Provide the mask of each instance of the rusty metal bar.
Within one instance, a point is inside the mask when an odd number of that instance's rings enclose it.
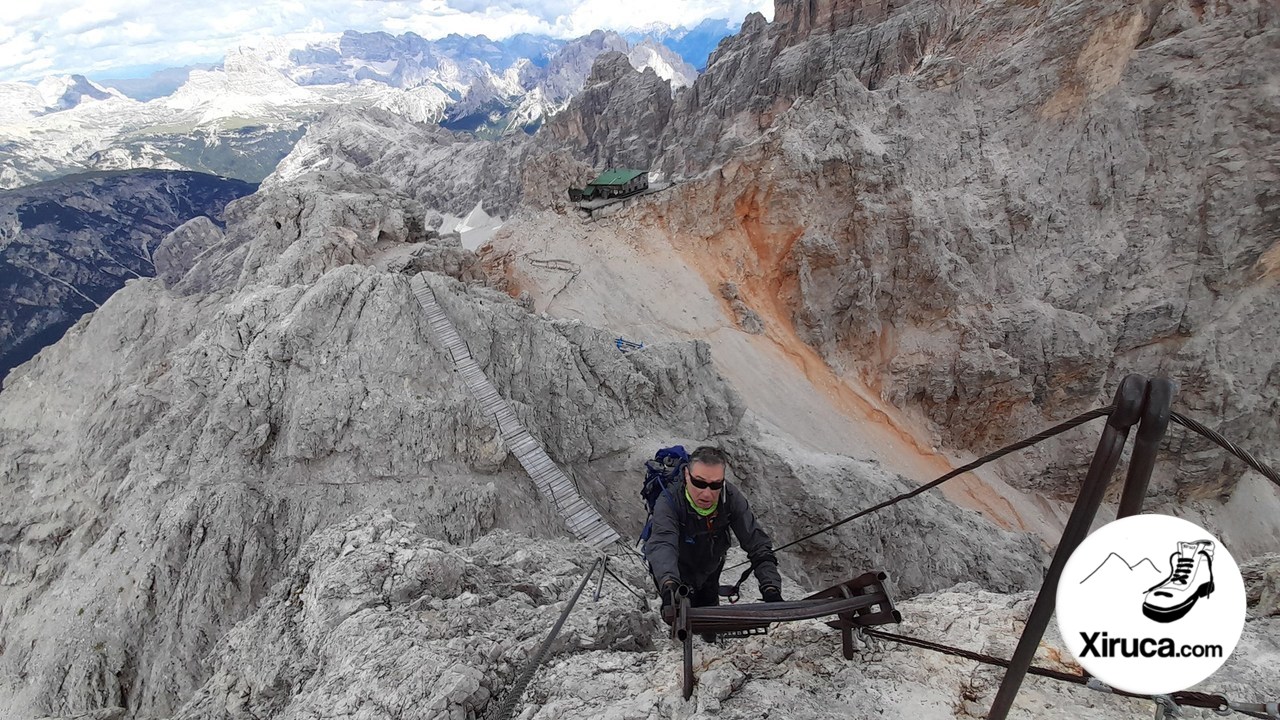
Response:
[[[673,636],[683,643],[683,696],[686,701],[691,697],[696,680],[693,671],[693,657],[692,652],[693,636],[690,615],[690,609],[689,590],[687,586],[680,586],[674,599],[674,620],[672,624]]]
[[[1135,438],[1135,443],[1116,519],[1132,516],[1140,513],[1147,491],[1157,451],[1169,424],[1171,411],[1171,404],[1175,389],[1174,383],[1167,378],[1151,378],[1148,385],[1143,413]]]
[[[1088,534],[1109,483],[1119,463],[1130,428],[1141,419],[1149,381],[1141,375],[1131,374],[1123,379],[1116,391],[1114,405],[1074,507],[1016,649],[988,714],[988,720],[1005,720],[1034,657],[1035,652],[1054,611],[1058,583],[1067,560]]]
[[[852,628],[855,616],[851,613],[840,614],[840,627],[842,639],[842,655],[847,660],[854,660],[854,650],[852,632]],[[847,597],[853,597],[852,591],[847,587],[842,585],[839,590]]]
[[[826,589],[801,600],[772,603],[754,603],[731,606],[690,607],[687,589],[676,596],[674,605],[663,609],[663,619],[672,625],[672,638],[683,643],[684,657],[684,699],[690,699],[695,682],[692,661],[692,640],[695,633],[713,632],[720,636],[726,633],[746,633],[764,629],[773,623],[795,621],[835,615],[839,618],[826,624],[841,631],[843,656],[851,661],[854,656],[852,627],[901,622],[901,615],[894,607],[883,582],[888,576],[882,572],[871,572]]]
[[[684,640],[686,636],[691,634],[689,619],[690,604],[688,600],[689,590],[687,586],[679,586],[674,599],[674,606],[663,608],[664,620],[672,624],[672,638],[676,640]],[[671,614],[671,619],[665,616]]]

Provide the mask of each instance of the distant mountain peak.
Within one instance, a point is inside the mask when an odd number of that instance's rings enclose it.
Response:
[[[295,37],[261,38],[229,52],[221,62],[160,70],[146,78],[107,81],[111,90],[80,75],[51,76],[40,83],[0,83],[0,125],[18,127],[16,134],[0,136],[14,150],[0,160],[0,187],[15,187],[86,168],[187,167],[220,173],[252,169],[243,179],[260,179],[261,166],[278,162],[278,147],[327,108],[345,105],[382,108],[419,122],[427,122],[483,138],[535,132],[584,88],[598,57],[609,52],[619,53],[598,81],[651,71],[673,91],[692,84],[708,53],[726,33],[725,20],[677,29],[664,23],[650,24],[647,33],[631,37],[604,28],[570,40],[526,32],[496,41],[485,35],[450,35],[429,41],[416,34],[354,31],[310,34],[304,42]],[[237,150],[227,154],[190,152],[209,132],[222,133]],[[43,131],[41,117],[69,110],[73,112],[56,118],[57,132]],[[184,139],[173,137],[173,128],[183,128]],[[249,156],[261,157],[261,162],[243,162]]]
[[[37,83],[36,88],[45,104],[47,112],[57,112],[75,107],[85,100],[108,100],[120,95],[100,86],[79,74],[49,76]]]

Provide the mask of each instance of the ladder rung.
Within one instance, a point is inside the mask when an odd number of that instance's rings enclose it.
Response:
[[[586,535],[583,539],[593,546],[598,547],[614,541],[619,537],[616,532],[608,525],[604,523],[600,523],[600,525],[591,532]]]
[[[555,480],[552,485],[552,487],[557,493],[561,493],[566,495],[570,494],[577,495],[577,490],[569,480],[561,473]]]
[[[593,511],[579,500],[575,499],[576,502],[571,502],[566,506],[565,511],[569,516],[568,521],[571,529],[575,532],[587,525],[598,517]],[[581,509],[573,510],[575,506],[581,506]]]

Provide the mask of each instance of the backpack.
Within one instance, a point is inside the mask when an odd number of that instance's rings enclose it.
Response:
[[[689,458],[683,446],[677,445],[659,449],[652,460],[645,461],[645,478],[640,494],[647,507],[647,517],[638,542],[643,546],[651,535],[654,507],[659,497],[665,494],[673,503],[676,500],[669,489],[682,483],[683,468],[688,464]]]

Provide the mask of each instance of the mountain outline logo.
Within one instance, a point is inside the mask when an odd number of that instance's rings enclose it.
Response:
[[[1152,574],[1161,575],[1160,571],[1155,564],[1150,558],[1144,558],[1136,563],[1131,564],[1122,556],[1115,552],[1111,552],[1103,562],[1080,583],[1082,584],[1097,576],[1107,565],[1113,558],[1118,561],[1124,564],[1129,571],[1135,571],[1144,565],[1149,566]]]

